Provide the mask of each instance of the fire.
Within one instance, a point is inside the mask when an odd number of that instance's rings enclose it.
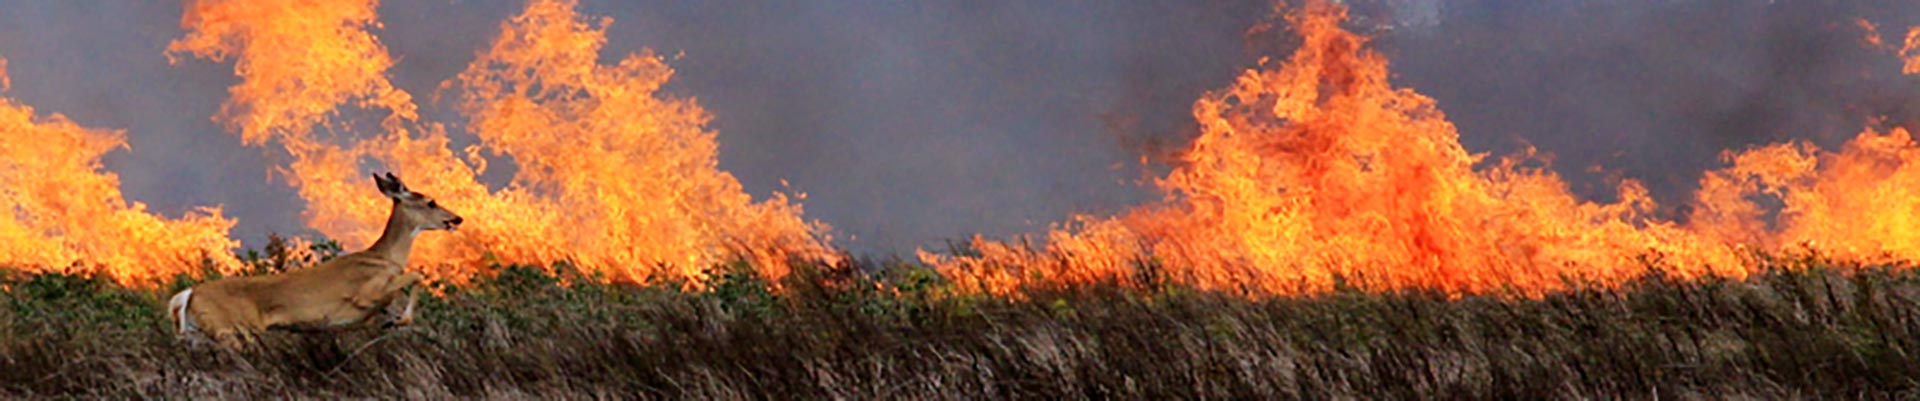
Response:
[[[1920,151],[1906,127],[1869,128],[1836,151],[1794,141],[1725,153],[1726,167],[1705,173],[1682,221],[1662,219],[1641,183],[1621,179],[1613,202],[1580,199],[1550,168],[1551,157],[1531,152],[1494,158],[1468,151],[1434,99],[1391,84],[1388,59],[1368,47],[1369,38],[1343,29],[1347,10],[1335,2],[1313,1],[1283,14],[1300,47],[1285,60],[1267,60],[1192,104],[1201,132],[1157,184],[1165,198],[1115,216],[1077,216],[1045,233],[1043,246],[975,238],[957,255],[918,255],[964,287],[1001,294],[1029,285],[1068,285],[1106,280],[1165,282],[1254,294],[1307,294],[1346,285],[1372,290],[1435,288],[1455,293],[1545,293],[1576,283],[1615,284],[1658,269],[1673,277],[1744,276],[1758,268],[1753,254],[1811,250],[1858,261],[1920,261]],[[277,170],[304,200],[307,225],[353,249],[372,242],[388,210],[365,177],[367,171],[395,169],[413,186],[468,217],[460,232],[420,238],[413,260],[439,278],[462,280],[484,264],[569,261],[614,280],[701,279],[707,267],[744,258],[775,278],[785,274],[790,259],[834,260],[826,225],[803,219],[798,194],[754,201],[719,164],[711,117],[696,101],[660,92],[675,72],[662,57],[644,50],[607,65],[599,62],[609,20],[581,17],[572,0],[532,0],[463,71],[440,85],[466,119],[459,133],[421,117],[415,98],[387,78],[396,60],[379,41],[376,1],[189,0],[182,25],[189,32],[167,47],[173,62],[187,57],[232,63],[239,82],[215,119],[251,146],[279,145],[293,160]],[[116,175],[102,171],[101,155],[126,146],[123,132],[82,127],[58,114],[37,117],[31,107],[0,97],[0,201],[13,211],[0,217],[0,263],[40,270],[80,266],[128,283],[154,282],[205,264],[230,270],[237,266],[227,232],[236,223],[212,206],[173,220],[152,214],[120,194]],[[1920,74],[1920,27],[1915,27],[1897,53],[1906,74]],[[511,170],[505,186],[491,188],[479,179],[492,165]],[[1872,23],[1858,19],[1868,46],[1893,52]],[[476,145],[454,149],[455,135],[471,135]],[[0,58],[0,91],[11,85]]]
[[[238,245],[226,236],[235,221],[222,217],[220,208],[204,208],[173,220],[148,213],[144,204],[126,201],[120,191],[117,175],[104,171],[100,159],[105,153],[127,147],[123,132],[86,128],[57,113],[41,117],[30,107],[9,98],[0,98],[0,206],[8,212],[0,214],[0,264],[29,271],[70,270],[98,273],[124,284],[151,284],[205,266],[231,270],[239,265],[230,250]],[[4,59],[0,59],[0,91],[10,86]]]
[[[1231,86],[1209,93],[1194,103],[1193,115],[1203,128],[1169,175],[1156,181],[1166,200],[1111,218],[1077,217],[1073,225],[1053,229],[1043,250],[975,238],[972,252],[946,256],[922,252],[920,257],[968,286],[1004,293],[1016,286],[1132,279],[1147,275],[1204,288],[1274,294],[1326,291],[1341,282],[1364,289],[1435,288],[1455,293],[1514,292],[1531,295],[1563,288],[1571,282],[1618,283],[1658,268],[1673,277],[1744,276],[1756,268],[1751,251],[1778,252],[1796,245],[1856,258],[1882,256],[1915,261],[1920,196],[1901,183],[1916,183],[1920,152],[1904,129],[1864,133],[1838,153],[1822,153],[1808,145],[1782,144],[1727,155],[1732,166],[1706,175],[1687,225],[1651,217],[1655,205],[1641,185],[1629,179],[1618,183],[1619,201],[1608,203],[1579,200],[1547,166],[1548,158],[1529,153],[1491,160],[1467,151],[1433,99],[1388,83],[1388,60],[1367,47],[1367,38],[1344,30],[1345,8],[1325,2],[1310,2],[1285,14],[1302,45],[1287,61],[1242,73]],[[1768,222],[1770,211],[1751,200],[1764,195],[1783,199],[1778,228]],[[1913,67],[1918,28],[1907,38],[1908,69]]]
[[[1897,50],[1897,54],[1903,65],[1902,71],[1905,75],[1920,74],[1920,26],[1910,28],[1901,47]],[[1896,51],[1891,44],[1886,43],[1879,31],[1878,26],[1865,19],[1857,19],[1856,23],[1865,33],[1863,40],[1869,48],[1882,49],[1890,51]]]
[[[190,2],[182,25],[191,32],[170,46],[170,52],[221,61],[232,58],[240,81],[217,119],[228,124],[250,145],[276,140],[296,159],[284,172],[307,202],[305,215],[314,229],[353,248],[371,243],[386,215],[385,201],[372,197],[359,161],[371,158],[397,170],[411,184],[469,218],[456,235],[422,237],[414,257],[445,278],[460,278],[486,262],[543,264],[564,259],[617,280],[641,281],[657,278],[698,278],[707,267],[745,258],[771,276],[782,275],[790,258],[832,259],[823,224],[801,219],[802,209],[783,195],[755,203],[732,176],[717,167],[717,146],[706,112],[692,101],[658,93],[673,72],[660,57],[644,51],[612,65],[597,64],[608,19],[591,25],[575,14],[573,1],[532,1],[521,14],[502,24],[502,33],[462,74],[442,86],[457,92],[479,144],[456,154],[444,126],[421,121],[412,96],[386,80],[393,60],[368,28],[375,27],[375,1],[346,2],[199,0]],[[516,169],[507,187],[491,190],[476,178],[488,168],[488,156],[509,158]],[[379,115],[380,136],[356,136],[355,119]]]
[[[1910,75],[1915,74],[1920,74],[1920,27],[1913,27],[1909,31],[1904,41],[1904,45],[1900,51],[1900,56],[1903,61],[1903,72]]]
[[[1881,48],[1885,46],[1884,40],[1879,31],[1878,26],[1863,18],[1855,19],[1855,25],[1863,30],[1865,35],[1862,39],[1869,48]]]
[[[1920,201],[1920,190],[1911,184],[1920,180],[1920,149],[1904,127],[1881,132],[1869,129],[1833,153],[1802,143],[1779,144],[1725,156],[1733,165],[1703,177],[1698,203],[1714,207],[1702,208],[1695,221],[1701,230],[1728,240],[1761,245],[1768,248],[1804,247],[1822,251],[1841,258],[1868,261],[1920,260]],[[1753,200],[1757,198],[1771,198],[1782,204],[1777,210],[1766,209]],[[1778,213],[1776,224],[1767,226],[1761,216],[1769,212]]]
[[[313,228],[352,247],[371,244],[387,211],[383,202],[366,194],[371,185],[361,174],[355,163],[369,151],[369,146],[342,147],[333,143],[354,140],[338,137],[339,130],[322,132],[344,103],[354,102],[390,110],[389,126],[415,118],[408,94],[390,86],[383,74],[394,63],[364,26],[373,23],[376,4],[371,1],[315,2],[189,1],[182,22],[189,34],[168,46],[169,59],[177,64],[182,53],[223,62],[231,57],[241,81],[230,89],[232,96],[215,118],[240,134],[243,142],[255,146],[276,138],[295,159],[282,173],[307,201],[304,215]]]
[[[575,15],[573,1],[533,1],[525,12],[502,25],[503,34],[457,78],[470,124],[490,151],[514,158],[516,191],[505,194],[507,199],[531,199],[543,207],[523,210],[558,224],[541,225],[543,232],[510,232],[492,243],[515,244],[542,239],[560,241],[575,260],[588,265],[626,266],[625,274],[639,279],[654,265],[667,264],[679,275],[695,275],[701,268],[745,256],[775,276],[784,275],[788,257],[830,261],[835,257],[826,246],[825,225],[801,220],[802,209],[780,193],[763,202],[754,202],[732,175],[718,169],[715,133],[704,128],[712,117],[691,100],[674,98],[658,93],[674,72],[660,57],[648,52],[630,55],[612,66],[596,63],[610,18],[593,27]],[[538,257],[541,250],[529,249],[525,257]],[[536,226],[525,225],[511,230],[527,230]]]

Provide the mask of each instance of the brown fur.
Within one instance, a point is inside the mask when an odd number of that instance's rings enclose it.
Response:
[[[259,333],[269,329],[285,329],[295,331],[326,331],[357,327],[372,322],[375,317],[392,314],[390,324],[403,325],[411,323],[413,297],[404,291],[424,278],[419,273],[404,271],[414,234],[424,230],[451,229],[462,220],[426,196],[407,190],[390,172],[386,177],[374,176],[382,191],[394,200],[392,214],[380,239],[369,249],[345,255],[318,265],[277,274],[223,279],[195,286],[175,296],[172,307],[182,335],[205,335],[229,347],[249,342]],[[395,313],[391,308],[405,301],[404,309]]]

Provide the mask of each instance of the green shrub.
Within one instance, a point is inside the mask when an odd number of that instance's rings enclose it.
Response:
[[[22,326],[78,330],[140,330],[166,326],[164,309],[153,300],[152,294],[119,286],[103,276],[81,273],[49,272],[45,273],[0,277],[0,288],[6,288],[6,305],[17,327]]]

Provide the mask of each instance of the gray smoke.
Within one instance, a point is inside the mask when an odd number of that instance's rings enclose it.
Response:
[[[1138,163],[1143,156],[1159,161],[1195,133],[1188,108],[1203,91],[1222,86],[1259,56],[1284,54],[1287,40],[1245,36],[1271,6],[1256,0],[1161,2],[678,2],[589,0],[581,8],[588,15],[614,17],[604,61],[612,62],[645,46],[674,57],[673,94],[696,97],[715,117],[722,162],[758,198],[780,189],[781,179],[807,194],[807,216],[835,226],[839,244],[861,252],[903,252],[980,232],[993,238],[1035,232],[1074,213],[1110,214],[1158,197],[1142,180],[1165,166]],[[1526,142],[1558,155],[1556,165],[1583,194],[1605,199],[1611,191],[1603,174],[1585,172],[1588,166],[1647,181],[1664,204],[1676,205],[1721,150],[1798,137],[1832,146],[1878,115],[1897,125],[1920,121],[1919,80],[1900,76],[1890,53],[1864,47],[1854,18],[1868,17],[1892,40],[1920,21],[1920,4],[1904,0],[1818,1],[1354,0],[1356,25],[1382,36],[1377,42],[1393,60],[1397,82],[1437,98],[1474,151],[1510,152]],[[220,204],[241,221],[234,235],[253,246],[269,232],[305,233],[298,216],[301,200],[281,181],[269,181],[268,168],[287,162],[275,148],[246,148],[209,118],[226,96],[232,66],[191,59],[170,67],[162,51],[179,34],[180,5],[169,2],[96,3],[0,0],[0,54],[8,58],[15,87],[5,95],[93,127],[127,129],[131,150],[110,155],[106,167],[122,175],[126,195],[170,216],[200,205]],[[425,99],[466,65],[520,6],[517,2],[389,1],[381,8],[381,39],[400,60],[393,81]],[[448,102],[427,105],[427,117],[462,129]]]
[[[1613,195],[1608,175],[1642,179],[1673,218],[1678,216],[1704,170],[1721,166],[1720,152],[1793,139],[1809,140],[1831,150],[1883,116],[1887,125],[1911,126],[1920,120],[1920,78],[1902,76],[1893,52],[1867,47],[1858,18],[1877,24],[1889,43],[1898,44],[1908,28],[1920,24],[1920,4],[1909,0],[1797,1],[1701,0],[1687,1],[1527,1],[1455,0],[1442,3],[1442,14],[1434,26],[1393,32],[1382,39],[1401,83],[1434,97],[1460,130],[1468,149],[1506,154],[1528,142],[1556,155],[1555,168],[1568,178],[1577,193],[1604,199]]]

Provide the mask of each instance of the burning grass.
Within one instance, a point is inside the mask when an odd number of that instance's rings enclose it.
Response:
[[[1331,398],[1501,398],[1546,399],[1659,395],[1685,398],[1911,395],[1920,371],[1920,272],[1891,266],[1864,266],[1807,255],[1767,259],[1768,269],[1743,279],[1672,280],[1655,269],[1620,286],[1582,286],[1541,297],[1453,296],[1437,289],[1374,293],[1343,288],[1309,297],[1253,297],[1168,284],[1142,274],[1137,280],[1022,288],[1017,297],[960,292],[925,266],[853,261],[833,266],[807,265],[771,284],[743,264],[717,269],[711,285],[692,291],[669,281],[643,286],[604,284],[564,265],[551,269],[499,266],[466,287],[434,286],[418,325],[385,335],[367,331],[311,336],[272,333],[259,349],[236,354],[185,351],[175,344],[163,314],[163,295],[193,280],[148,290],[122,287],[105,278],[55,272],[11,273],[0,284],[0,395],[9,397],[190,398],[372,397],[613,398],[729,399],[778,397],[803,399],[1198,398],[1322,399]],[[262,257],[253,267],[268,270],[276,258]]]

